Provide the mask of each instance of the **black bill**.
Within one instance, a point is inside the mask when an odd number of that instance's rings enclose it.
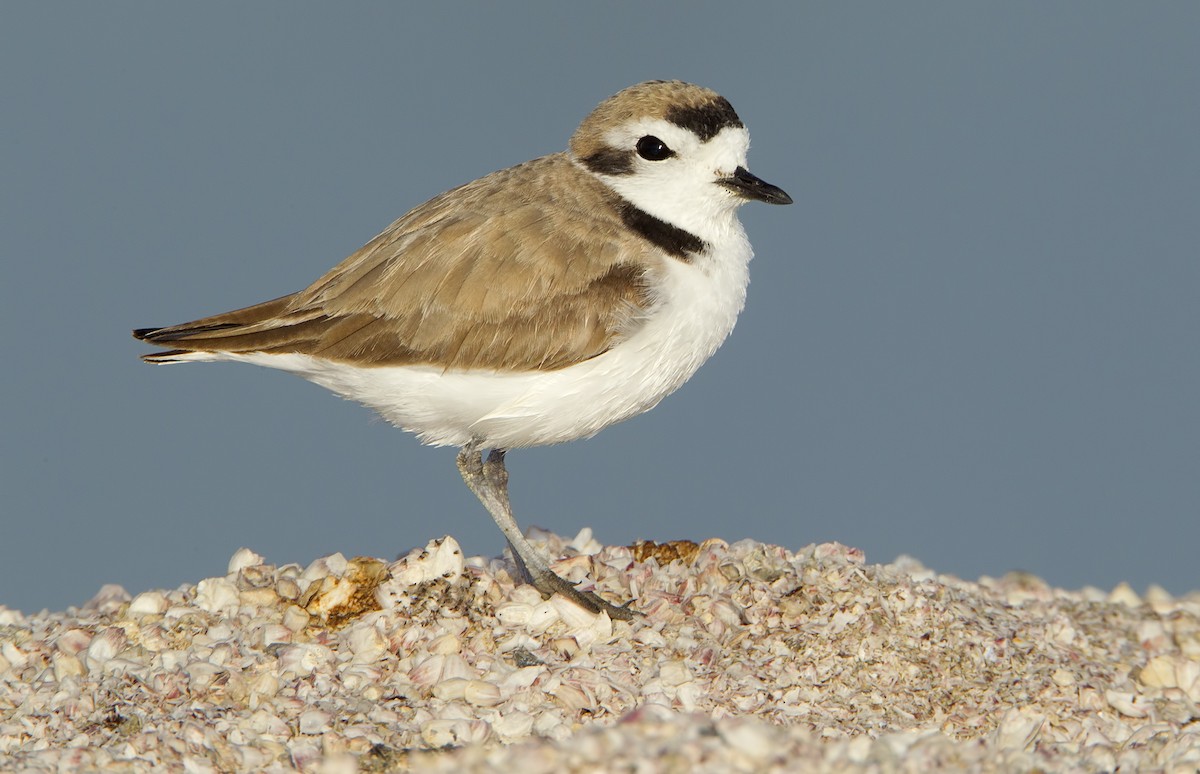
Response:
[[[764,181],[751,173],[743,167],[739,166],[731,177],[725,178],[717,181],[738,195],[747,199],[760,201],[772,204],[784,205],[793,203],[792,198],[783,190]]]

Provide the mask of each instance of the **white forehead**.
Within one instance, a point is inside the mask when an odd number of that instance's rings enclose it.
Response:
[[[749,132],[742,126],[726,126],[707,142],[703,142],[694,132],[661,118],[643,117],[622,124],[607,131],[603,136],[604,143],[613,148],[633,150],[640,138],[648,135],[657,137],[676,153],[679,160],[689,164],[696,163],[715,169],[731,171],[738,165],[745,166],[749,143]],[[662,162],[644,162],[648,164],[658,164]]]

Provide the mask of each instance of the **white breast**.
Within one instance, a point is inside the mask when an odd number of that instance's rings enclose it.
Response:
[[[712,250],[688,263],[666,258],[657,304],[643,326],[608,352],[579,364],[555,371],[511,373],[448,371],[428,366],[408,366],[359,368],[297,354],[219,354],[214,358],[242,361],[296,373],[344,397],[373,408],[394,425],[416,434],[424,444],[461,446],[478,438],[490,448],[514,448],[557,443],[591,436],[607,426],[648,410],[690,378],[728,336],[745,301],[751,248],[739,223],[732,218],[732,225]]]

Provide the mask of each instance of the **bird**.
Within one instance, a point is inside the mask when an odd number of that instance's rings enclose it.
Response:
[[[629,620],[632,600],[616,605],[561,578],[517,526],[508,497],[507,451],[587,438],[611,425],[648,411],[687,381],[726,339],[745,303],[752,249],[736,213],[744,202],[790,205],[791,196],[747,170],[748,131],[729,101],[710,89],[680,81],[647,81],[626,88],[600,102],[571,135],[567,149],[498,171],[441,194],[412,209],[305,289],[272,300],[176,325],[133,330],[134,338],[166,349],[141,356],[156,364],[208,361],[242,362],[291,372],[372,409],[428,446],[457,446],[459,475],[488,511],[506,539],[519,575],[547,597],[560,593],[591,612]]]

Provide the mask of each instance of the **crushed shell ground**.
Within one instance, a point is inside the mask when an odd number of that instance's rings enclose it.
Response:
[[[615,602],[633,598],[642,617],[616,622],[514,584],[507,561],[465,558],[452,538],[437,540],[393,563],[331,555],[307,566],[274,566],[246,548],[231,558],[228,575],[134,597],[111,585],[82,607],[30,616],[0,606],[0,771],[372,772],[399,771],[636,772],[1145,771],[1196,772],[1200,766],[1200,593],[1173,599],[1162,589],[1066,592],[1025,574],[969,583],[934,573],[911,560],[866,566],[861,552],[832,543],[793,551],[749,541],[601,547],[587,530],[572,540],[537,532],[533,538],[561,559],[555,569],[570,580],[592,579],[598,592]]]

